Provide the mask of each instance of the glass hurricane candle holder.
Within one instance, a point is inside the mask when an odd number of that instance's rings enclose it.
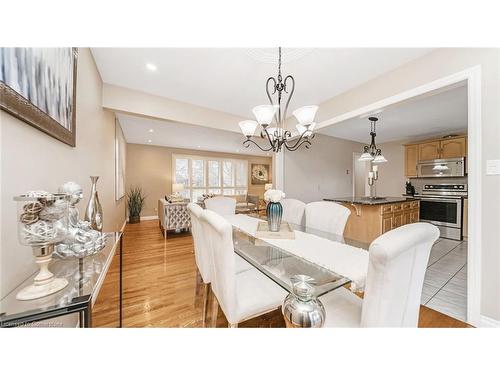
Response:
[[[68,233],[68,210],[69,196],[65,194],[50,194],[43,192],[32,192],[27,194],[14,197],[17,204],[18,237],[20,244],[32,247],[36,262],[40,269],[39,273],[35,277],[33,283],[23,289],[15,297],[20,300],[30,300],[40,298],[60,291],[68,284],[67,280],[60,278],[55,278],[48,268],[51,261],[55,244],[65,239]]]

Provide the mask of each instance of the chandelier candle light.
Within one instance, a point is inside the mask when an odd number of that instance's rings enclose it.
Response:
[[[380,163],[387,162],[387,160],[382,154],[382,150],[378,148],[375,142],[376,134],[376,123],[379,119],[376,117],[369,117],[369,121],[371,122],[371,129],[370,133],[371,139],[371,144],[368,146],[364,146],[364,150],[362,154],[359,159],[361,161],[371,161],[374,163]]]
[[[376,192],[376,187],[375,183],[378,179],[378,167],[379,166],[375,165],[371,168],[373,169],[368,174],[368,184],[370,187],[370,198],[375,198],[377,197]]]
[[[318,109],[317,105],[310,105],[302,107],[294,111],[293,114],[299,122],[296,126],[299,136],[297,140],[292,140],[292,133],[286,129],[285,123],[289,104],[294,92],[295,82],[293,76],[287,75],[283,80],[281,72],[281,47],[279,48],[278,69],[278,73],[277,77],[269,77],[266,82],[266,91],[270,104],[268,105],[261,105],[254,107],[252,111],[257,120],[246,120],[239,123],[242,133],[248,138],[242,143],[247,149],[251,144],[255,144],[261,151],[272,151],[277,153],[281,151],[283,147],[290,151],[294,151],[304,144],[307,149],[311,144],[310,140],[314,138],[313,132],[315,125],[314,118]],[[263,128],[260,132],[260,137],[268,141],[270,145],[261,146],[252,139],[259,124]],[[277,95],[277,99],[274,103],[272,95]],[[283,104],[285,93],[287,97]]]

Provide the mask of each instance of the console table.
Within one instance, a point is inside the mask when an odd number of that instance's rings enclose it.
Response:
[[[17,292],[27,285],[31,284],[35,273],[24,281],[2,299],[0,301],[0,327],[16,327],[76,313],[79,313],[79,327],[92,327],[92,310],[98,297],[115,255],[119,260],[119,289],[117,298],[119,305],[119,328],[122,324],[122,232],[107,233],[106,245],[98,254],[80,259],[54,259],[50,265],[51,272],[57,277],[62,277],[68,280],[68,285],[60,291],[45,297],[28,301],[20,301],[16,299]]]

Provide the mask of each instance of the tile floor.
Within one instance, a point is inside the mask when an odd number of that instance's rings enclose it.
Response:
[[[431,252],[423,288],[421,304],[462,321],[466,321],[467,289],[466,291],[467,277],[467,241],[458,241],[440,238],[434,245]]]

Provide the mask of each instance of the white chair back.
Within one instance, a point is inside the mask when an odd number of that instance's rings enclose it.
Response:
[[[204,225],[208,234],[209,245],[213,252],[212,261],[212,274],[211,287],[221,307],[229,321],[237,321],[236,315],[237,311],[236,279],[235,272],[235,256],[232,237],[232,227],[230,223],[217,213],[209,210],[204,210],[201,216],[202,225]]]
[[[303,221],[306,204],[300,200],[294,199],[284,199],[280,201],[280,202],[283,207],[283,212],[282,221],[292,223],[298,225],[302,225]]]
[[[344,232],[345,226],[350,215],[350,210],[342,205],[333,202],[325,201],[308,203],[305,208],[305,215],[306,227],[342,236]]]
[[[417,327],[423,283],[430,253],[433,243],[439,238],[439,231],[437,227],[428,223],[414,223],[397,228],[382,235],[372,242],[369,249],[369,264],[365,292],[363,300],[361,322],[361,327]]]
[[[198,204],[190,203],[187,206],[191,221],[191,229],[193,237],[195,253],[195,260],[204,283],[211,283],[211,271],[212,269],[211,252],[208,246],[207,239],[207,235],[200,220],[203,210]]]
[[[235,214],[236,208],[236,199],[221,196],[210,198],[205,200],[205,208],[212,211],[217,213],[220,215],[224,215]]]

